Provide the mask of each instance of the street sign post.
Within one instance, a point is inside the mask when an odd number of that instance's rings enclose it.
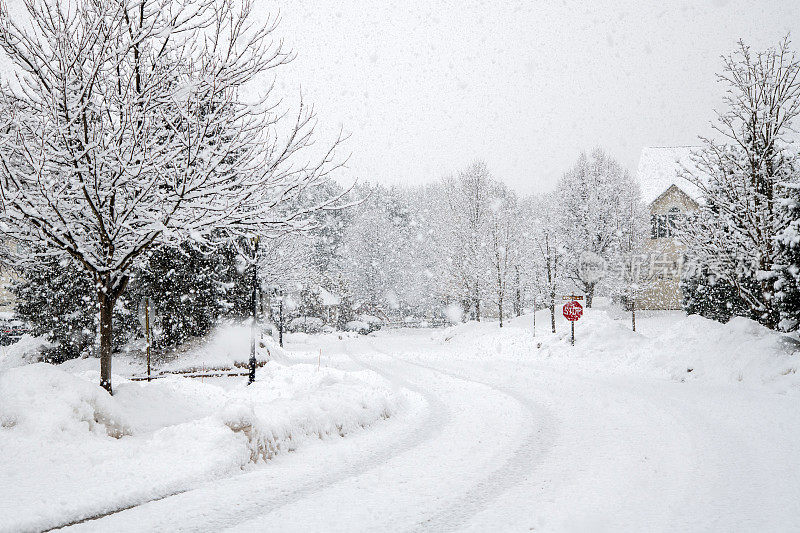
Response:
[[[577,301],[578,297],[573,297],[563,307],[562,313],[566,319],[571,322],[571,343],[574,347],[574,342],[575,338],[574,329],[575,322],[583,315],[583,306]]]
[[[256,349],[256,333],[258,313],[257,308],[257,297],[258,283],[257,274],[259,242],[259,236],[257,235],[252,237],[253,249],[252,296],[251,302],[252,308],[251,343],[249,366],[248,385],[255,381],[257,364]]]
[[[151,377],[151,325],[155,318],[152,301],[149,297],[144,297],[140,302],[138,312],[138,318],[146,336],[147,371],[147,380],[150,381]]]

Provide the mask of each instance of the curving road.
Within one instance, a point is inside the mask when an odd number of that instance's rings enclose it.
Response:
[[[473,359],[445,349],[422,334],[402,333],[341,341],[330,356],[330,364],[371,368],[414,394],[404,414],[346,438],[324,441],[275,459],[257,470],[69,528],[73,530],[134,531],[464,531],[775,531],[800,529],[800,418],[794,398],[764,392],[646,379],[569,373],[522,359]]]

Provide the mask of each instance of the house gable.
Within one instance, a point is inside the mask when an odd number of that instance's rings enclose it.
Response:
[[[660,214],[666,214],[674,209],[678,209],[682,213],[689,213],[699,210],[699,203],[682,189],[676,185],[672,184],[650,203],[648,207],[651,214],[655,215]]]

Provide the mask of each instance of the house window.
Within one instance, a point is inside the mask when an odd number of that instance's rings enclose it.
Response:
[[[676,207],[672,207],[667,215],[667,228],[668,236],[673,236],[677,235],[678,229],[682,223],[685,217],[685,215],[681,213],[680,209]]]
[[[680,208],[672,207],[667,214],[651,215],[651,239],[671,237],[677,235],[677,229],[685,216],[680,212]]]

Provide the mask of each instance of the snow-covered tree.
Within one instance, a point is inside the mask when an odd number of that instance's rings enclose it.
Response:
[[[320,153],[317,163],[294,162],[313,140],[313,116],[303,104],[294,121],[285,125],[268,92],[260,98],[244,99],[241,88],[249,83],[257,83],[264,73],[288,62],[292,56],[271,38],[275,22],[257,23],[249,1],[201,0],[82,0],[71,2],[25,0],[29,23],[15,21],[5,5],[0,12],[0,45],[15,69],[17,80],[3,88],[0,139],[0,190],[3,199],[2,230],[19,243],[40,243],[69,256],[92,277],[98,303],[102,386],[111,392],[112,315],[116,301],[125,291],[135,264],[147,250],[161,242],[207,241],[214,228],[256,232],[282,231],[303,224],[315,206],[286,210],[287,200],[325,181],[332,165],[332,150]]]
[[[219,250],[204,252],[186,243],[175,246],[160,246],[149,250],[133,272],[126,294],[131,303],[131,312],[136,313],[143,298],[149,298],[158,314],[160,335],[154,339],[155,348],[163,348],[176,345],[192,337],[197,337],[206,334],[227,310],[225,305],[228,279],[223,278],[227,270],[220,267],[227,257]]]
[[[800,328],[800,178],[793,183],[787,183],[782,191],[781,214],[787,225],[777,234],[781,263],[775,266],[778,276],[775,283],[776,295],[776,305],[779,315],[779,328],[785,331],[794,331]]]
[[[391,309],[397,309],[404,289],[406,272],[410,270],[409,259],[409,240],[405,231],[405,222],[401,213],[402,207],[392,201],[387,191],[380,186],[370,191],[370,198],[357,208],[352,221],[345,232],[342,243],[342,258],[339,267],[357,306],[363,306],[371,312],[385,313]]]
[[[551,311],[551,329],[555,334],[556,328],[555,316],[556,312],[556,296],[564,287],[564,277],[563,270],[565,261],[563,243],[563,236],[556,222],[558,218],[559,200],[555,193],[547,193],[528,200],[527,205],[526,228],[524,232],[525,247],[532,252],[527,258],[528,262],[528,269],[532,276],[531,291],[534,296],[534,303],[544,301]]]
[[[620,257],[622,248],[629,241],[628,233],[637,229],[630,226],[630,207],[639,201],[639,191],[637,183],[620,164],[598,149],[588,157],[584,153],[580,156],[574,167],[563,175],[557,187],[557,193],[559,206],[557,223],[567,252],[565,259],[565,274],[574,284],[576,289],[586,294],[586,307],[591,307],[596,288],[608,271],[608,265]]]
[[[638,186],[634,186],[631,193],[620,204],[622,225],[621,237],[616,248],[609,261],[609,274],[605,279],[612,296],[620,300],[631,313],[632,329],[636,330],[636,310],[637,302],[641,296],[657,278],[658,270],[653,267],[653,260],[667,252],[667,244],[653,243],[652,240],[646,244],[650,229],[648,221],[649,212],[639,195]]]
[[[792,145],[793,123],[800,112],[800,63],[785,39],[777,47],[756,53],[740,41],[736,52],[724,58],[724,68],[718,79],[728,88],[724,101],[726,109],[718,114],[715,130],[726,141],[722,144],[713,139],[703,139],[703,148],[694,156],[697,171],[686,176],[697,185],[705,200],[696,220],[687,225],[682,237],[689,247],[689,258],[695,268],[735,288],[737,297],[745,302],[751,315],[769,327],[776,328],[781,320],[776,298],[776,288],[781,268],[787,268],[778,237],[792,222],[792,212],[781,209],[783,183],[797,183],[797,151]]]
[[[53,363],[59,363],[79,356],[92,346],[96,329],[96,299],[91,280],[82,269],[78,268],[67,257],[60,261],[56,256],[29,263],[20,272],[21,278],[14,283],[11,289],[15,296],[15,314],[31,326],[33,335],[44,335],[52,345],[43,351],[43,360]]]
[[[449,274],[454,284],[459,287],[465,313],[469,313],[474,320],[480,321],[486,271],[485,256],[486,232],[492,200],[492,189],[496,185],[483,161],[475,161],[455,177],[446,178],[442,183],[446,212],[446,218],[441,229],[448,234],[444,241],[449,244]]]
[[[496,184],[492,191],[492,200],[487,218],[487,236],[488,244],[485,248],[489,267],[487,287],[490,287],[489,293],[497,306],[500,327],[504,326],[503,321],[507,308],[505,306],[512,297],[512,291],[516,288],[519,294],[519,270],[520,222],[516,195],[501,184]],[[515,304],[519,308],[519,295]]]

